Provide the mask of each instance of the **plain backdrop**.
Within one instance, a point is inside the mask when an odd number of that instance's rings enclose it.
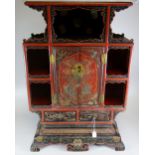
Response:
[[[119,33],[124,33],[126,37],[130,39],[133,38],[134,40],[134,45],[131,66],[130,78],[129,91],[127,105],[127,110],[124,112],[119,114],[116,118],[121,136],[126,148],[126,150],[122,152],[116,152],[112,149],[102,146],[90,146],[89,152],[66,152],[66,145],[53,145],[46,147],[36,154],[40,155],[57,154],[57,155],[61,154],[66,155],[74,153],[77,154],[87,154],[91,155],[95,154],[118,155],[116,154],[125,155],[138,155],[139,142],[138,141],[138,123],[138,119],[139,99],[138,95],[139,93],[138,87],[139,81],[139,61],[138,56],[139,48],[138,42],[139,14],[139,6],[137,2],[133,6],[127,9],[116,14],[112,24],[112,28],[114,32]],[[16,41],[15,55],[16,59],[15,62],[16,68],[15,72],[16,76],[15,87],[16,85],[16,98],[15,102],[16,118],[16,155],[33,155],[34,153],[30,151],[30,146],[33,140],[34,135],[36,131],[37,124],[39,120],[38,116],[36,114],[29,112],[28,107],[28,103],[26,83],[26,72],[25,68],[24,55],[22,46],[22,42],[24,38],[29,38],[31,33],[40,33],[44,31],[46,25],[42,17],[41,12],[38,12],[25,6],[24,5],[24,0],[16,0],[16,31],[15,37]]]

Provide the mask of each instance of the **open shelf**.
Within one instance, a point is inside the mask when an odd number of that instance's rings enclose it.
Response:
[[[112,49],[112,48],[108,51],[108,55],[107,70],[107,76],[111,77],[114,76],[127,76],[128,74],[129,60],[130,54],[130,50],[128,49]]]
[[[46,83],[32,83],[30,84],[31,100],[31,105],[35,107],[36,106],[47,106],[51,105],[51,91],[50,84]]]
[[[103,19],[104,21],[103,12],[104,8],[100,9],[90,9],[86,7],[78,7],[73,9],[72,7],[68,7],[68,9],[58,8],[55,9],[54,18],[53,28],[53,32],[55,32],[55,35],[53,36],[54,42],[59,41],[67,42],[68,40],[76,42],[76,41],[80,41],[80,42],[84,41],[93,40],[94,42],[98,42],[97,41],[93,39],[96,39],[101,42],[103,42],[103,38],[104,36],[102,35],[104,30],[104,24]]]
[[[27,56],[28,68],[29,76],[32,77],[48,77],[49,75],[49,53],[47,48],[39,49],[40,48],[36,49],[28,49],[27,52]]]
[[[105,106],[123,106],[124,104],[125,98],[126,84],[124,83],[106,83],[105,94]]]

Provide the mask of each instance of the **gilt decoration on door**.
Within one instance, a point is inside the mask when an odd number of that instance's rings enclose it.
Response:
[[[99,87],[99,77],[100,69],[102,68],[99,68],[100,64],[101,54],[103,52],[103,48],[81,48],[79,47],[75,48],[68,47],[64,48],[55,48],[54,51],[56,54],[56,62],[57,75],[55,75],[58,80],[57,85],[58,104],[62,106],[77,106],[94,105],[98,105]]]

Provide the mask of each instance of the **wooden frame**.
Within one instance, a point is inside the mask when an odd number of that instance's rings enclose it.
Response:
[[[110,121],[106,121],[96,122],[96,124],[104,125],[111,124],[111,126],[114,122],[115,114],[126,109],[127,102],[127,98],[129,82],[130,68],[133,45],[133,42],[124,42],[114,43],[110,42],[109,37],[111,33],[110,29],[110,24],[113,17],[111,17],[111,11],[112,13],[111,7],[118,7],[118,11],[120,11],[123,6],[122,10],[132,5],[132,3],[125,2],[123,3],[119,2],[113,3],[115,2],[25,2],[25,6],[26,5],[33,8],[34,9],[39,9],[36,7],[41,7],[45,8],[47,13],[45,18],[47,19],[47,29],[48,35],[47,33],[48,41],[46,42],[29,42],[25,40],[24,39],[23,45],[25,57],[26,66],[28,95],[29,106],[29,110],[35,112],[39,112],[41,117],[41,121],[40,124],[43,125],[47,125],[45,124],[52,125],[63,125],[67,124],[80,125],[84,124],[89,125],[93,124],[94,122],[87,121],[85,122],[81,122],[79,118],[80,116],[80,111],[87,110],[100,112],[101,111],[107,111],[111,113],[110,116]],[[106,82],[114,82],[118,83],[122,81],[126,83],[125,100],[123,106],[113,107],[112,106],[106,107],[103,101],[99,107],[92,106],[90,107],[81,107],[76,109],[71,107],[63,107],[65,108],[61,109],[58,107],[53,107],[52,105],[47,107],[40,107],[34,108],[31,103],[31,99],[30,84],[33,83],[50,83],[51,87],[51,93],[55,95],[56,87],[55,89],[54,84],[53,69],[54,67],[52,63],[50,65],[50,70],[49,77],[43,78],[44,77],[37,78],[33,77],[29,77],[28,69],[27,56],[27,49],[30,47],[47,47],[48,49],[49,55],[52,55],[52,49],[55,47],[104,47],[105,49],[105,53],[108,54],[109,48],[114,47],[125,47],[130,49],[130,51],[128,71],[127,77],[108,77],[107,74],[107,66],[103,64],[103,77],[102,81],[103,87],[101,87],[101,91],[104,95],[105,93],[105,88]],[[106,17],[105,38],[105,42],[103,43],[75,43],[71,42],[63,43],[53,43],[52,40],[52,25],[51,6],[73,6],[71,7],[80,6],[90,6],[95,7],[100,6],[104,6],[107,8]],[[55,112],[68,112],[75,111],[76,113],[76,121],[70,122],[61,122],[63,121],[55,122],[50,122],[45,121],[45,117],[44,114],[46,111]]]

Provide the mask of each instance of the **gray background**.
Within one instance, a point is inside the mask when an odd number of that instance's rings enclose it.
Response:
[[[37,123],[39,119],[37,115],[32,113],[28,111],[28,104],[26,84],[26,72],[25,68],[24,55],[22,45],[22,39],[30,37],[30,33],[39,33],[44,32],[45,27],[45,23],[41,15],[41,12],[38,12],[25,6],[24,5],[24,0],[16,0],[16,45],[15,54],[16,58],[15,62],[16,68],[15,75],[16,73],[16,98],[15,102],[16,104],[15,108],[16,112],[16,155],[30,155],[35,153],[30,152],[29,149],[33,139],[36,129]],[[127,155],[138,155],[138,122],[139,96],[138,98],[139,92],[138,87],[139,81],[139,66],[138,53],[139,52],[138,45],[138,39],[139,33],[138,35],[139,22],[138,18],[139,6],[137,2],[131,7],[121,12],[117,13],[112,24],[113,31],[117,33],[124,33],[128,39],[133,38],[134,40],[134,46],[131,65],[129,92],[127,104],[127,110],[124,112],[119,114],[116,118],[121,136],[126,148],[125,152],[116,152],[109,148],[102,146],[103,147],[95,146],[90,146],[89,152],[75,152],[75,154],[88,154],[90,155],[95,153],[98,154],[103,154],[114,155],[118,154]],[[54,153],[55,154],[70,154],[73,152],[66,152],[66,146],[62,145],[54,145],[46,147],[39,152],[38,155],[46,155]]]

